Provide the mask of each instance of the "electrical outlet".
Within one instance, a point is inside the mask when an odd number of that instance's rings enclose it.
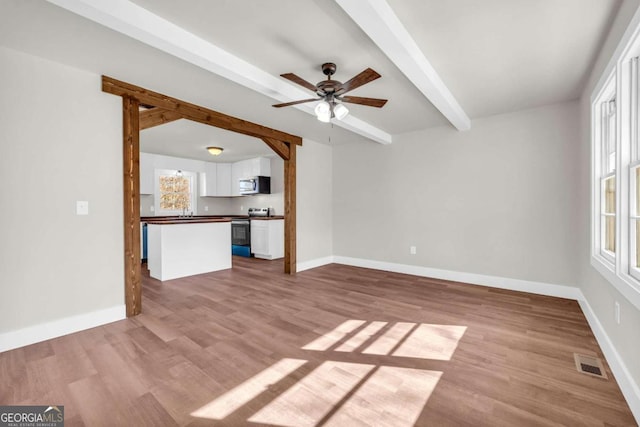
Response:
[[[79,215],[88,215],[89,213],[89,202],[87,201],[77,201],[76,208],[76,214]]]
[[[410,246],[410,253],[411,255],[415,255],[417,253],[417,249],[416,246]]]
[[[155,210],[153,205],[151,206],[149,207],[151,208],[149,208],[151,212],[155,212],[153,211]]]
[[[621,313],[619,301],[618,303],[616,300],[615,305],[614,312],[616,323],[619,324],[621,323]]]
[[[209,207],[205,205],[204,208],[205,211],[208,211],[209,209]]]

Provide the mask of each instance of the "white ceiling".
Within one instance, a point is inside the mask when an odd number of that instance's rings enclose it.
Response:
[[[575,99],[579,96],[590,68],[620,5],[619,0],[386,0],[472,122],[476,118]],[[328,0],[133,0],[136,4],[272,75],[292,72],[313,83],[323,79],[320,63],[331,61],[338,65],[336,79],[344,82],[367,67],[375,68],[383,77],[353,91],[350,95],[390,99],[383,109],[349,104],[351,115],[382,131],[394,135],[449,123],[353,21],[336,2]],[[337,144],[366,138],[337,126],[320,123],[310,115],[291,107],[276,109],[270,106],[278,101],[49,3],[40,1],[4,0],[0,4],[0,45],[30,53],[135,84],[239,117],[323,143]],[[180,122],[150,130],[142,138],[143,150],[163,145],[164,154],[180,155],[169,139],[177,133],[184,134],[190,127],[197,137],[184,137],[183,148],[192,152],[187,157],[208,159],[205,154],[196,155],[194,149],[205,144],[204,140],[224,140],[216,129],[208,138],[194,126]],[[263,148],[260,141],[255,141],[256,151]]]

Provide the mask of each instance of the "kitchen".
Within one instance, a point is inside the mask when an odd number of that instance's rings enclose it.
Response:
[[[147,264],[151,276],[159,280],[168,280],[208,272],[231,268],[233,256],[253,257],[272,260],[284,257],[284,161],[259,140],[186,120],[180,120],[142,131],[140,135],[140,185],[141,257]]]

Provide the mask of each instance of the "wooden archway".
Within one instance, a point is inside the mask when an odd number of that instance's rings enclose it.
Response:
[[[180,119],[187,119],[261,139],[284,160],[284,190],[285,248],[284,271],[288,274],[294,274],[296,270],[296,146],[302,145],[302,138],[186,102],[102,75],[102,91],[119,96],[123,98],[123,162],[125,270],[125,297],[127,317],[134,316],[141,312],[140,232],[139,155],[140,130],[145,129]],[[146,111],[140,112],[140,106],[147,107]]]

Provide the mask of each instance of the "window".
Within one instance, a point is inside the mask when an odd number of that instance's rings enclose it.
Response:
[[[599,271],[620,291],[636,305],[640,307],[640,144],[639,137],[640,93],[640,69],[638,57],[640,53],[640,36],[635,36],[617,58],[610,63],[608,77],[601,80],[591,100],[592,149],[592,265]]]
[[[195,180],[195,173],[181,170],[163,170],[157,169],[155,172],[155,181],[157,200],[155,200],[155,206],[157,214],[162,215],[187,215],[196,212],[196,204],[194,184]]]
[[[617,133],[616,82],[613,75],[609,80],[601,94],[594,103],[594,147],[598,151],[593,156],[598,158],[596,170],[597,183],[593,184],[598,186],[595,209],[598,214],[597,227],[599,232],[595,241],[596,249],[603,262],[608,263],[611,268],[614,264],[616,255],[617,213],[616,205],[617,201],[616,195],[617,171]]]
[[[630,255],[629,272],[635,278],[640,280],[640,172],[640,148],[638,135],[638,131],[640,107],[640,99],[638,91],[640,87],[640,79],[639,60],[637,56],[630,60],[629,65],[630,76],[629,85],[629,98],[630,104],[629,127],[630,133],[629,137],[631,153],[629,169],[629,177],[630,199],[629,203],[630,243]]]

